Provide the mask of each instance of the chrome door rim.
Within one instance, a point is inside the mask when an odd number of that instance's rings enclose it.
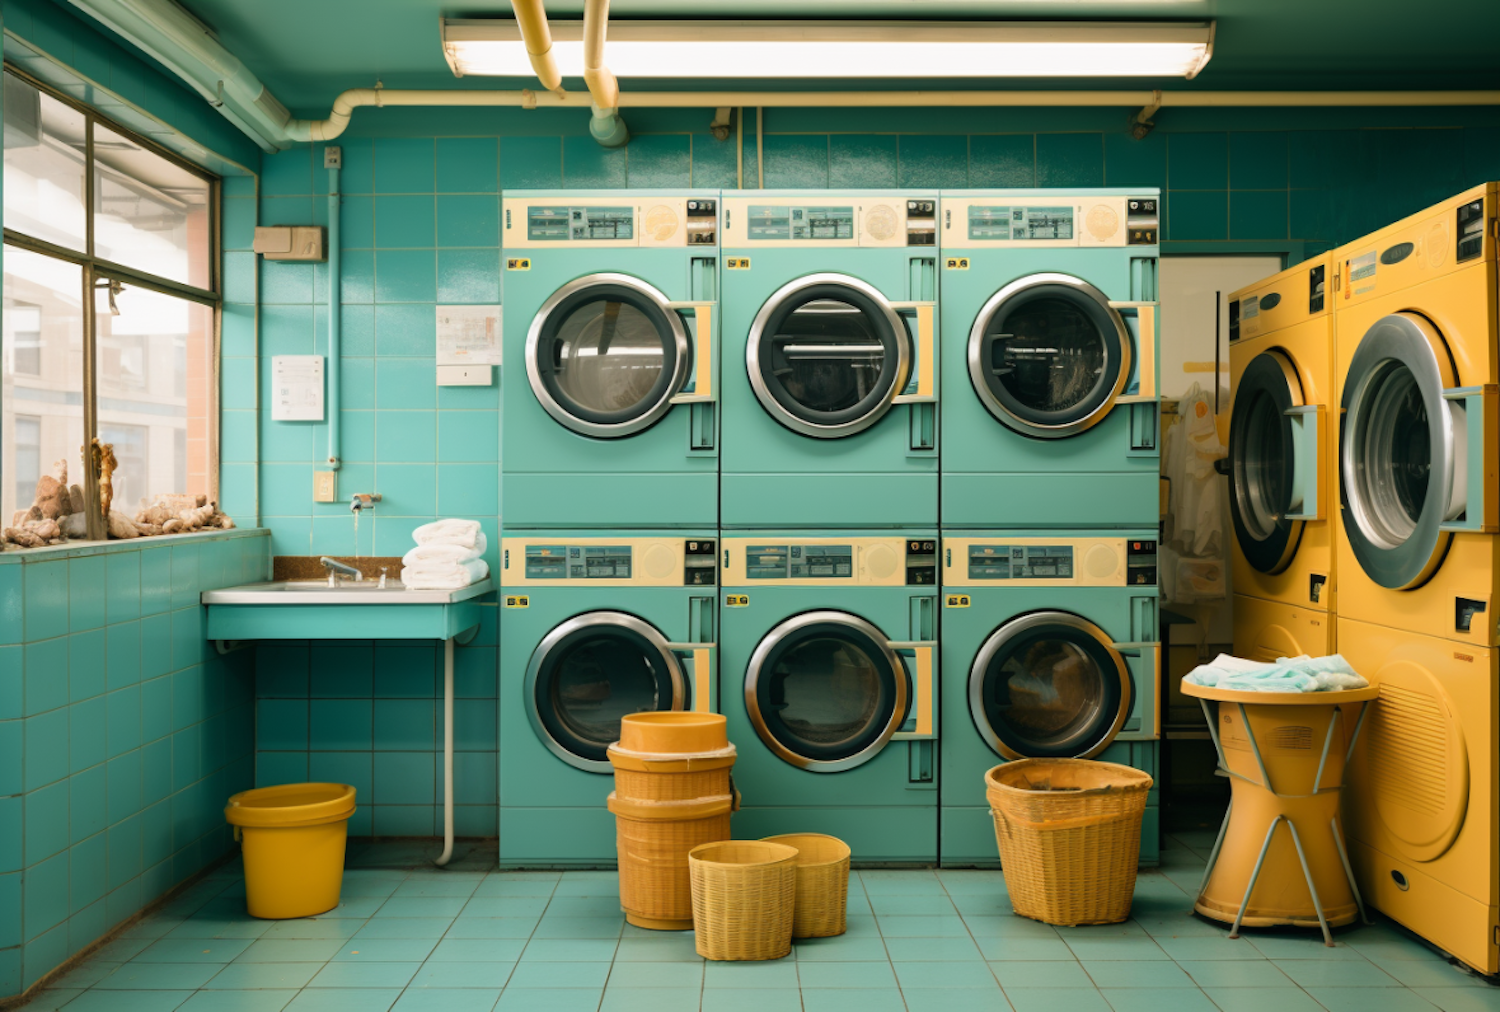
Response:
[[[745,677],[744,698],[748,716],[758,736],[775,755],[792,765],[814,772],[838,772],[855,768],[874,758],[889,742],[906,718],[909,701],[909,675],[904,664],[889,643],[888,637],[876,626],[857,615],[838,610],[821,610],[801,614],[781,622],[762,637],[748,663]],[[833,625],[855,630],[875,643],[895,676],[896,694],[892,715],[878,737],[858,753],[838,760],[816,760],[798,754],[785,746],[770,730],[760,709],[758,691],[762,667],[778,643],[792,633],[812,625]]]
[[[597,627],[618,627],[627,629],[644,639],[657,651],[671,680],[672,694],[671,710],[681,710],[686,702],[686,681],[680,662],[669,646],[668,641],[655,627],[631,614],[615,611],[593,611],[568,619],[552,629],[535,648],[528,664],[525,683],[525,696],[528,718],[534,731],[544,746],[561,760],[578,769],[596,773],[611,773],[613,768],[609,762],[587,759],[569,750],[554,738],[542,718],[536,702],[536,689],[541,670],[552,650],[575,633]]]
[[[1062,626],[1083,633],[1102,646],[1113,661],[1121,684],[1120,704],[1107,733],[1103,738],[1072,758],[1091,758],[1099,754],[1114,741],[1134,705],[1133,688],[1128,664],[1114,647],[1112,639],[1097,625],[1077,615],[1067,612],[1050,610],[1029,613],[1009,620],[989,635],[981,646],[971,666],[968,691],[970,712],[974,725],[991,749],[1004,758],[1009,760],[1029,758],[1014,751],[999,738],[987,716],[984,705],[984,682],[988,668],[1000,650],[1020,635],[1042,626]]]
[[[1231,414],[1229,457],[1232,469],[1230,496],[1231,518],[1237,543],[1244,558],[1257,571],[1269,574],[1281,573],[1292,562],[1305,527],[1304,522],[1278,516],[1270,531],[1260,538],[1245,515],[1242,496],[1254,496],[1256,491],[1246,474],[1249,463],[1256,458],[1265,459],[1264,447],[1250,444],[1249,412],[1254,397],[1270,396],[1280,413],[1279,424],[1285,440],[1281,450],[1290,451],[1291,420],[1284,413],[1287,408],[1303,405],[1302,383],[1295,366],[1281,349],[1271,349],[1256,355],[1241,375]],[[1296,465],[1288,461],[1285,465],[1291,470]],[[1272,386],[1279,377],[1282,385]],[[1289,492],[1291,474],[1287,474]]]
[[[1447,348],[1433,324],[1412,313],[1395,313],[1379,319],[1362,336],[1343,380],[1340,474],[1346,535],[1361,569],[1378,584],[1389,589],[1410,589],[1426,581],[1439,565],[1452,537],[1440,526],[1463,509],[1463,475],[1456,463],[1457,445],[1465,431],[1454,423],[1453,407],[1442,395],[1452,375],[1452,365],[1439,357],[1438,350]],[[1426,494],[1412,530],[1402,541],[1390,540],[1380,531],[1365,470],[1360,467],[1372,411],[1369,399],[1397,367],[1409,371],[1421,396],[1428,417],[1430,466]]]
[[[528,332],[525,350],[525,363],[529,383],[539,403],[548,414],[566,427],[581,434],[603,438],[617,438],[634,434],[650,427],[671,409],[671,397],[679,393],[687,377],[691,361],[691,344],[685,325],[675,310],[668,308],[670,301],[662,291],[639,279],[622,273],[597,273],[578,278],[562,286],[545,301],[533,318]],[[602,423],[580,418],[561,404],[547,387],[536,361],[543,328],[560,303],[581,291],[604,285],[613,285],[633,290],[655,304],[668,321],[676,351],[673,368],[664,392],[646,411],[632,419],[617,423]]]
[[[779,423],[798,433],[817,438],[839,438],[863,431],[879,421],[892,406],[893,400],[906,386],[910,373],[912,356],[911,341],[904,323],[883,293],[873,286],[853,276],[830,272],[806,275],[782,286],[766,300],[751,324],[746,345],[746,364],[749,381],[760,405]],[[786,299],[805,289],[825,284],[851,288],[874,302],[881,310],[897,339],[897,363],[895,377],[887,396],[873,409],[853,420],[831,425],[813,423],[792,413],[775,398],[761,375],[759,355],[761,341],[770,318]]]
[[[1096,425],[1109,413],[1128,381],[1133,364],[1133,344],[1128,327],[1103,292],[1082,279],[1062,273],[1045,272],[1026,276],[1009,283],[993,294],[982,306],[971,327],[967,347],[968,370],[973,388],[988,412],[1008,428],[1025,435],[1043,438],[1063,438],[1076,435]],[[984,332],[990,319],[999,307],[1022,292],[1043,285],[1060,285],[1072,289],[1100,306],[1114,326],[1121,358],[1118,374],[1111,390],[1098,406],[1081,418],[1060,425],[1044,425],[1018,417],[1005,406],[990,388],[982,358]]]

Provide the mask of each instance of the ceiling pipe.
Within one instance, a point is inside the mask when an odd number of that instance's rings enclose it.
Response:
[[[629,142],[629,132],[619,114],[620,92],[615,75],[604,65],[604,49],[608,24],[609,0],[585,0],[583,28],[584,42],[584,79],[593,100],[593,112],[590,123],[590,134],[604,147],[617,147]]]
[[[512,0],[512,6],[532,67],[544,88],[551,92],[562,93],[562,79],[552,52],[553,43],[542,0]]]

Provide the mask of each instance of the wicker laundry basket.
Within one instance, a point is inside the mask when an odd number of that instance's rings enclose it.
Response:
[[[723,715],[674,712],[632,714],[622,719],[622,739],[607,751],[615,774],[615,791],[608,796],[608,808],[616,817],[621,905],[630,924],[656,930],[685,930],[693,927],[693,909],[688,867],[688,852],[701,844],[730,839],[730,814],[739,806],[730,771],[735,759],[735,748],[727,742]]]
[[[1139,770],[1116,764],[1074,759],[1024,759],[1003,764],[988,771],[985,778],[1006,885],[1016,914],[1055,925],[1117,923],[1128,918],[1137,874],[1142,819],[1152,778]]]
[[[851,852],[849,846],[838,838],[822,834],[805,833],[779,835],[765,838],[765,842],[781,843],[797,849],[796,894],[793,924],[793,938],[838,936],[846,931],[847,901]]]
[[[697,846],[689,855],[697,954],[712,960],[769,960],[783,957],[790,953],[796,892],[797,849],[778,843],[759,841],[725,841]]]

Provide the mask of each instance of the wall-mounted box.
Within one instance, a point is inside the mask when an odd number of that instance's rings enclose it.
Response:
[[[325,228],[318,226],[257,226],[255,230],[253,251],[269,261],[320,262],[326,259]]]
[[[436,367],[437,386],[489,386],[493,384],[492,366],[487,365],[440,365]]]

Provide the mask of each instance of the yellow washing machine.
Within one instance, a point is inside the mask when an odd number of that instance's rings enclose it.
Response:
[[[1500,355],[1496,355],[1497,271],[1495,235],[1497,184],[1489,182],[1335,251],[1334,309],[1337,397],[1342,415],[1337,424],[1340,509],[1335,522],[1339,617],[1442,637],[1470,648],[1496,646],[1500,597],[1500,484],[1497,480]]]
[[[1332,256],[1326,253],[1231,294],[1229,304],[1230,374],[1233,395],[1229,439],[1231,517],[1234,535],[1232,550],[1234,644],[1236,655],[1267,660],[1304,653],[1321,656],[1335,650],[1334,562],[1331,505],[1337,503],[1332,466],[1333,313],[1330,299]]]
[[[1497,723],[1500,719],[1500,651],[1483,646],[1455,650],[1453,641],[1338,617],[1340,652],[1381,690],[1368,712],[1347,777],[1344,823],[1357,884],[1368,903],[1484,974],[1500,972],[1500,838],[1497,834]]]

